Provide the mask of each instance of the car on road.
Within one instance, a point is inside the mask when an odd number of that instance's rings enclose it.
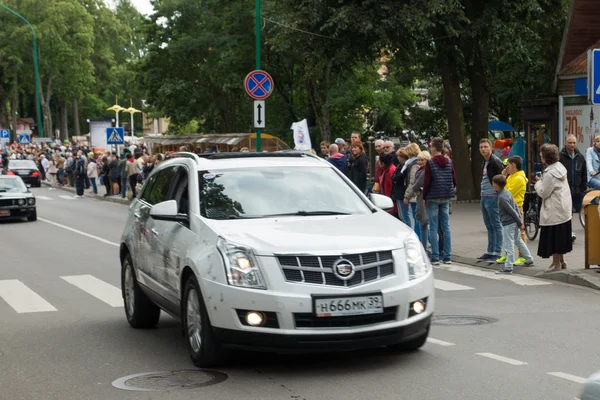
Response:
[[[28,221],[36,221],[37,217],[36,200],[34,195],[30,191],[19,176],[4,175],[0,175],[0,219],[20,219],[27,218]]]
[[[39,170],[35,162],[31,160],[9,160],[6,170],[6,174],[12,176],[17,176],[21,177],[25,184],[35,187],[41,187],[41,175]]]
[[[120,245],[121,277],[126,319],[133,328],[151,328],[157,325],[162,310],[182,321],[182,329],[192,361],[199,367],[208,367],[224,363],[233,348],[282,353],[343,351],[387,346],[390,351],[416,350],[426,342],[435,305],[432,266],[416,234],[388,212],[394,206],[390,198],[375,194],[366,197],[351,181],[328,162],[305,152],[288,151],[269,153],[216,153],[199,155],[184,153],[156,167],[130,206]]]

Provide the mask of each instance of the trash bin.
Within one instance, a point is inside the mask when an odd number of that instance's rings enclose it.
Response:
[[[591,265],[600,265],[600,213],[599,203],[600,197],[600,190],[594,190],[586,194],[583,200],[583,208],[585,216],[585,268],[589,269]]]

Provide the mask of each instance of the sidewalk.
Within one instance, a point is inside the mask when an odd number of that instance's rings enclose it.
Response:
[[[477,262],[476,258],[487,251],[487,232],[478,202],[470,204],[452,204],[452,213],[450,220],[452,236],[453,260],[465,264],[498,270],[502,265],[490,264],[486,262]],[[514,273],[531,276],[600,289],[600,273],[596,273],[597,267],[585,270],[584,230],[578,219],[578,215],[574,216],[572,226],[577,238],[573,246],[573,251],[564,257],[569,269],[550,273],[543,272],[551,263],[551,259],[543,259],[537,256],[537,251],[539,239],[539,234],[535,241],[528,241],[528,246],[534,258],[535,266],[531,267],[515,267]]]
[[[104,185],[98,185],[98,195],[93,195],[91,187],[84,190],[84,197],[94,198],[100,200],[116,203],[129,205],[130,201],[120,196],[116,197],[112,196],[104,196],[106,190]],[[70,192],[75,195],[76,191],[74,187],[70,187],[66,185],[59,188],[57,185],[56,189]],[[42,185],[48,188],[50,187],[50,183],[43,180]]]

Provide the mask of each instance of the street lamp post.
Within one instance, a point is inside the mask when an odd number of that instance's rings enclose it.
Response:
[[[131,135],[132,137],[135,136],[134,133],[134,114],[136,113],[140,113],[141,111],[134,108],[133,109],[132,103],[132,99],[130,99],[130,108],[123,110],[131,114]]]
[[[109,108],[107,108],[107,111],[114,111],[116,114],[116,126],[118,129],[119,125],[119,112],[127,110],[119,105],[118,104],[118,95],[116,98],[116,104]]]
[[[39,136],[43,138],[43,118],[41,112],[41,95],[39,77],[39,71],[37,49],[37,40],[35,32],[32,26],[29,21],[19,14],[13,10],[1,3],[0,2],[0,6],[24,21],[28,25],[31,30],[33,39],[33,56],[35,75],[36,97],[38,118]]]

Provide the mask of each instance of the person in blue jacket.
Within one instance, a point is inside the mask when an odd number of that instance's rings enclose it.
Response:
[[[329,150],[330,148],[330,157],[326,160],[333,165],[344,174],[346,175],[348,171],[348,158],[344,154],[339,152],[339,148],[337,144],[331,144]]]

